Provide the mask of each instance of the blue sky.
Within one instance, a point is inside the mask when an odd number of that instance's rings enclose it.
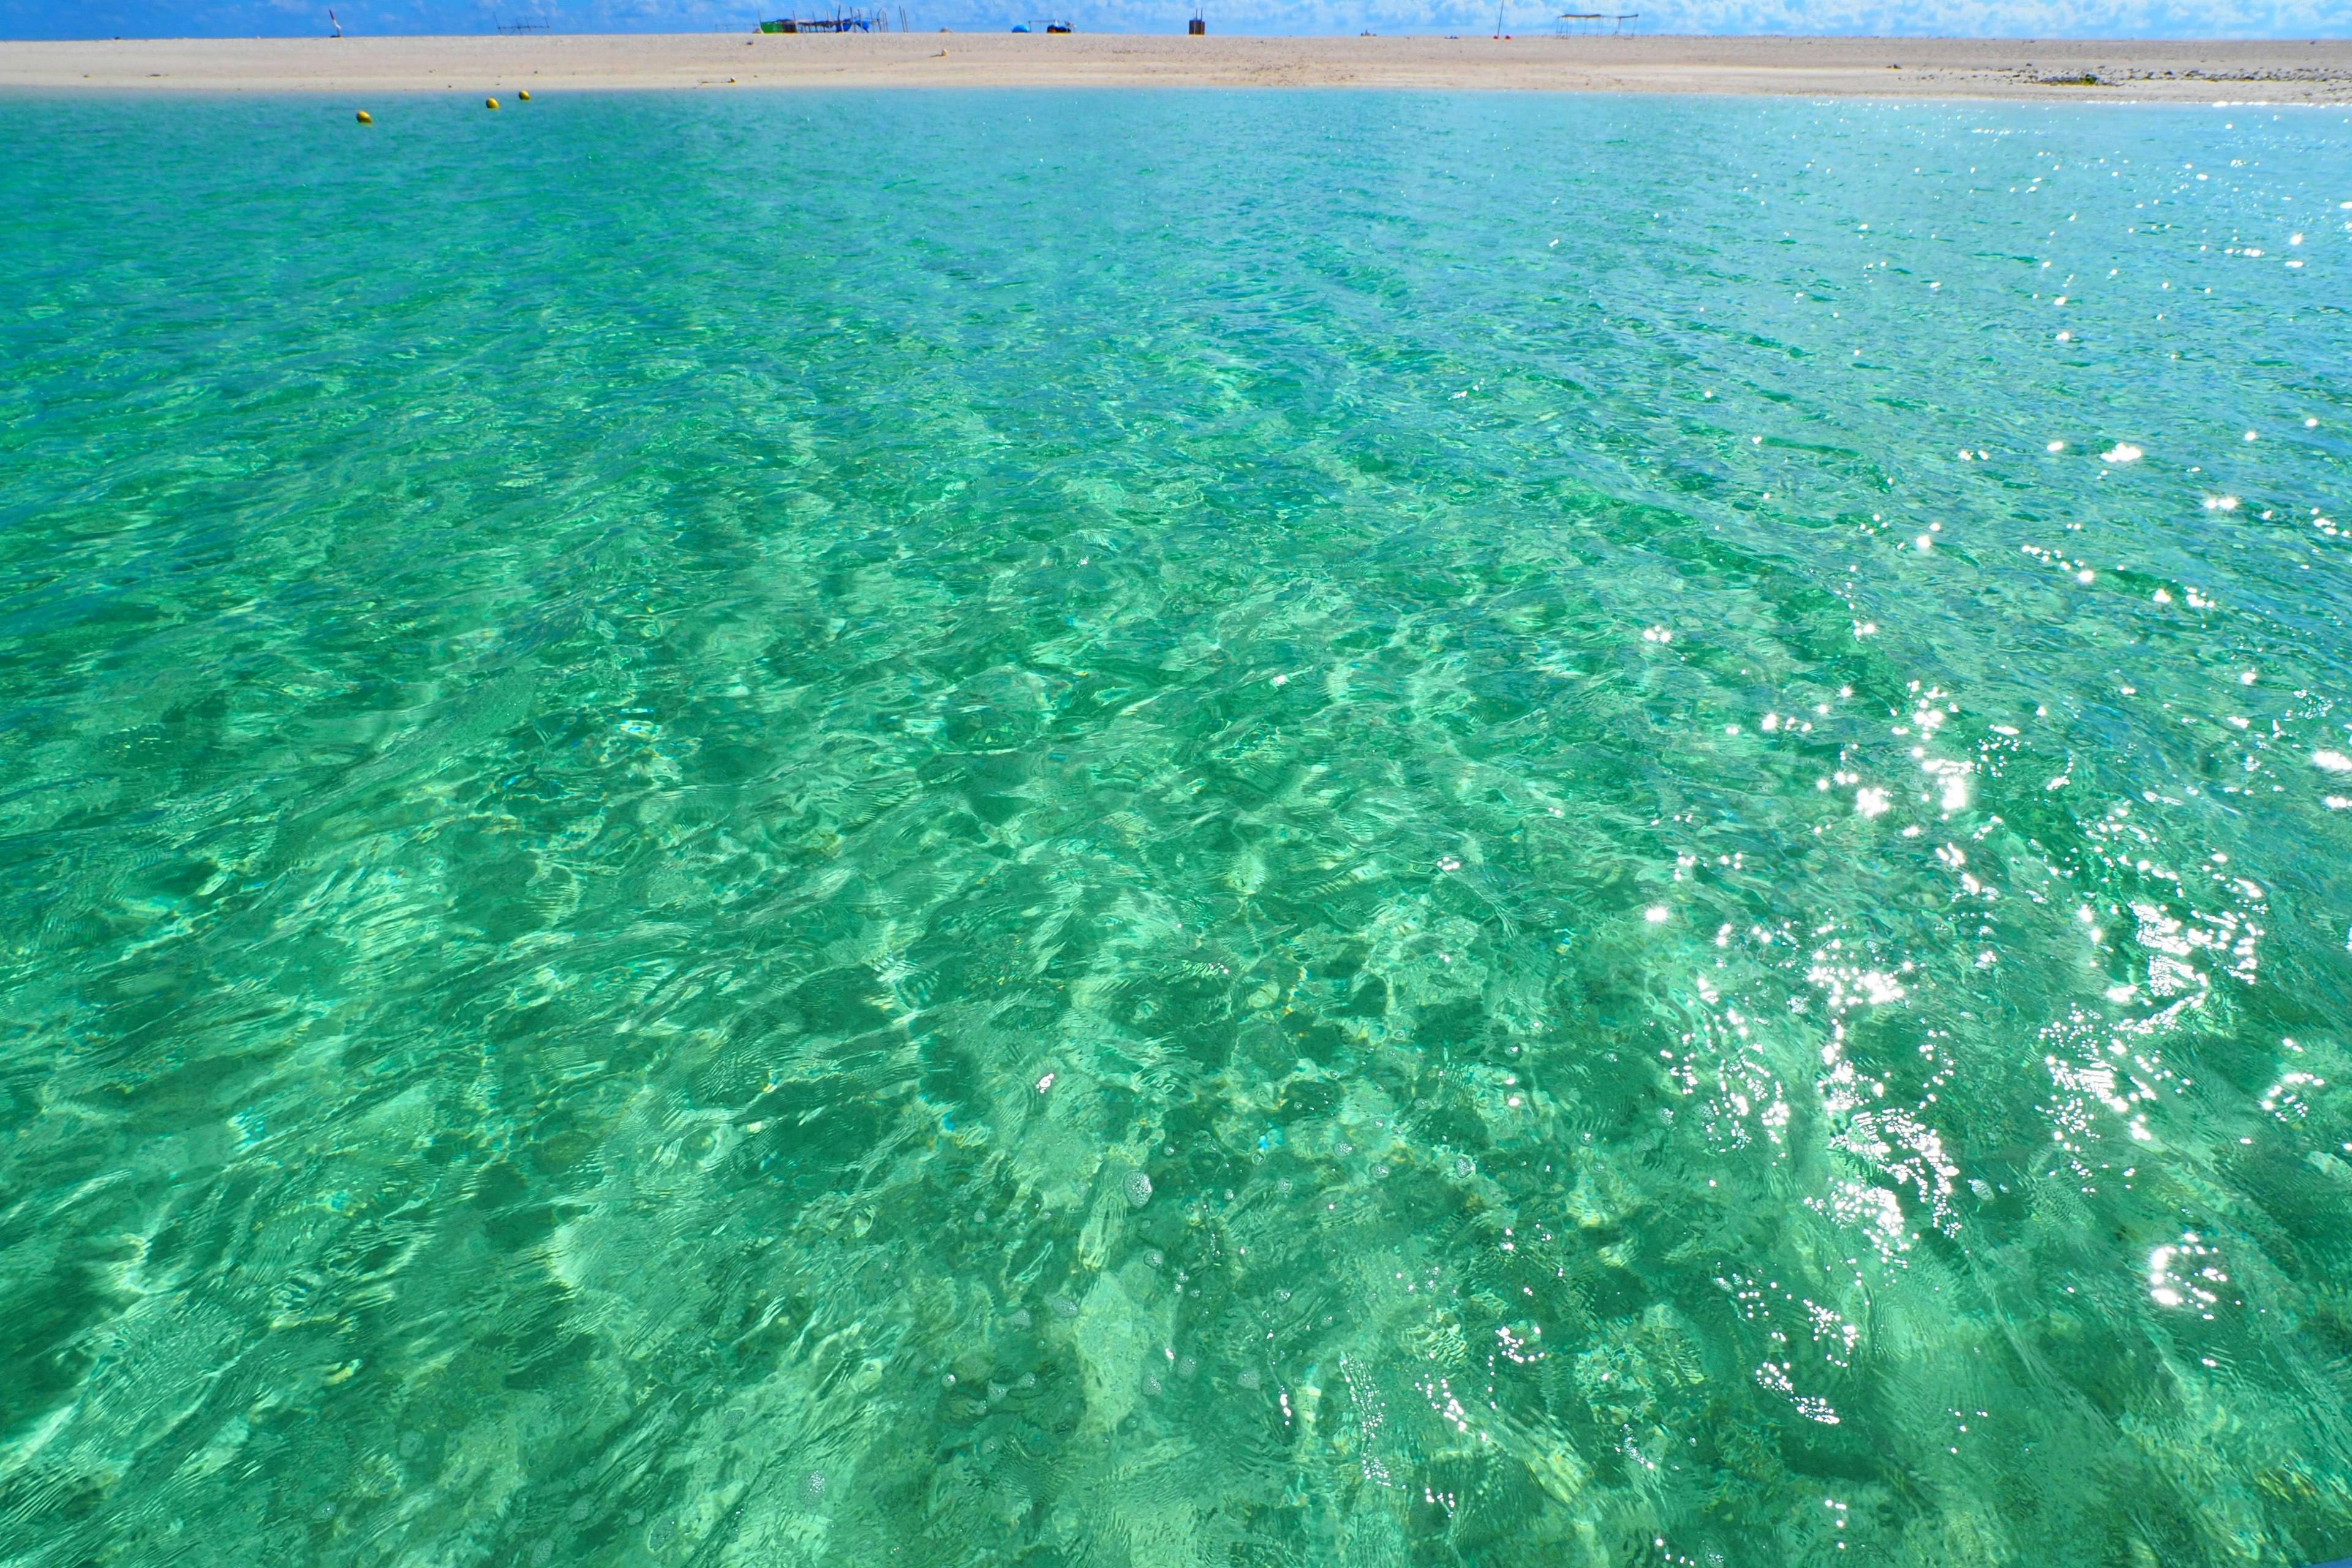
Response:
[[[2352,0],[2217,0],[2195,5],[2171,0],[1628,0],[1645,31],[1721,34],[1789,32],[1893,36],[2315,37],[2352,35]],[[322,34],[331,3],[348,33],[474,33],[527,16],[563,31],[695,31],[747,27],[755,15],[793,10],[794,0],[0,0],[0,37],[20,38]],[[1205,0],[1206,15],[1217,32],[1325,34],[1487,31],[1493,26],[1494,0]],[[1034,10],[1058,8],[1087,31],[1173,32],[1192,12],[1185,0],[904,0],[915,28],[998,29]],[[1532,34],[1563,5],[1546,0],[1505,0],[1507,26]],[[801,9],[829,8],[829,0],[795,0]]]

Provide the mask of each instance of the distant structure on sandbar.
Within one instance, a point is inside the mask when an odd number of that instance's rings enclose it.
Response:
[[[761,20],[758,30],[764,34],[797,34],[886,33],[893,30],[888,6],[867,11],[835,9],[830,16]],[[897,31],[908,31],[906,13],[901,7]]]
[[[1607,31],[1615,35],[1625,31],[1625,24],[1638,21],[1640,14],[1573,13],[1560,15],[1557,19],[1554,31],[1557,36],[1567,37],[1596,35],[1602,31],[1602,24],[1609,24]]]

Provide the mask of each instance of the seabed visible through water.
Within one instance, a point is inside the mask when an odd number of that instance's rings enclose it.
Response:
[[[552,95],[494,116],[441,99],[295,100],[0,100],[0,1563],[1436,1567],[2307,1563],[2352,1552],[2352,642],[2347,637],[2352,136],[2344,113],[1379,93]]]

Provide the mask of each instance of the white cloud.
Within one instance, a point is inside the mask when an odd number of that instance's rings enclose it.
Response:
[[[2352,12],[2338,0],[2218,0],[2193,8],[2169,0],[1632,0],[1645,33],[1797,33],[1886,37],[2341,37],[2352,30]],[[0,0],[0,36],[21,37],[225,36],[326,32],[326,6],[332,3],[348,33],[487,33],[496,21],[530,17],[565,32],[748,29],[756,15],[830,8],[826,0]],[[1489,33],[1496,21],[1493,0],[1203,0],[1210,28],[1215,34]],[[905,7],[916,29],[997,30],[1043,9],[1059,9],[1086,31],[1177,33],[1194,8],[1185,0],[926,0]],[[1522,35],[1549,32],[1559,5],[1504,0],[1505,28]]]

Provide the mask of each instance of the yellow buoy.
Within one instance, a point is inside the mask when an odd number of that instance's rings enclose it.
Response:
[[[528,89],[520,89],[518,96],[520,101],[530,102],[531,96]]]
[[[499,100],[494,97],[485,99],[486,109],[495,110],[500,108]]]
[[[357,112],[356,119],[358,123],[364,125],[373,124],[372,115],[363,109]]]

